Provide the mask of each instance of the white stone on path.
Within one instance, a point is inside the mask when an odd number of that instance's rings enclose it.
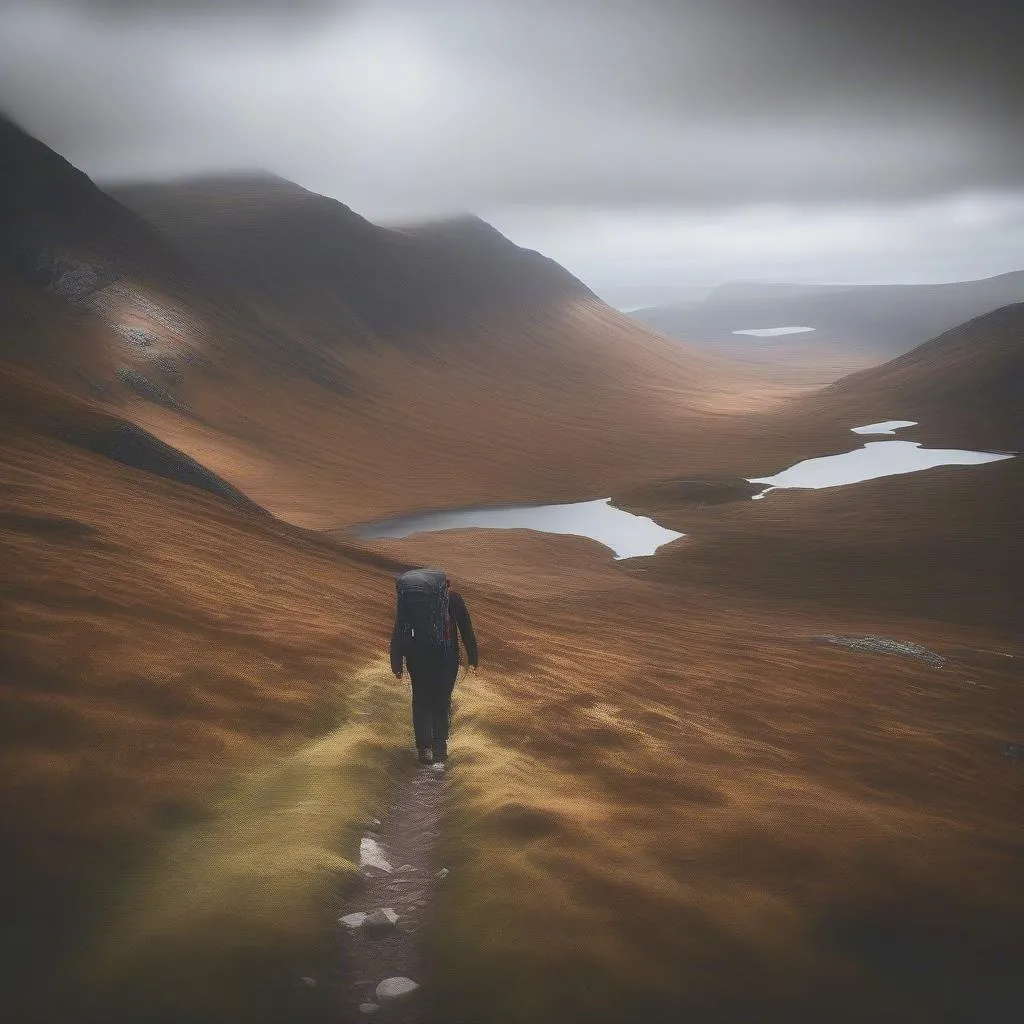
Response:
[[[436,874],[436,878],[442,879],[446,878],[450,873],[449,869],[443,866]]]
[[[365,836],[361,839],[360,848],[360,867],[374,867],[389,873],[393,871],[393,867],[387,861],[379,844],[372,838]]]
[[[339,918],[339,922],[345,924],[348,928],[353,929],[361,927],[369,915],[365,912],[354,912]]]
[[[380,1008],[378,1004],[366,1002],[359,1005],[360,1011],[367,1014],[375,1012]]]
[[[391,1001],[403,998],[417,990],[420,986],[409,978],[402,976],[386,978],[378,984],[375,992],[377,999],[382,1002]]]

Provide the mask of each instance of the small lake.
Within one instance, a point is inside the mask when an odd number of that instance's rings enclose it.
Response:
[[[938,466],[963,465],[976,465],[1012,458],[1012,454],[950,449],[925,449],[919,442],[897,441],[876,441],[866,443],[862,448],[842,454],[805,460],[771,477],[749,478],[749,482],[768,484],[765,491],[753,496],[754,500],[762,498],[774,488],[821,488],[841,486],[886,476],[910,473]]]
[[[418,533],[468,528],[527,529],[550,533],[586,536],[611,548],[616,560],[653,554],[658,548],[685,535],[664,528],[648,518],[632,514],[611,506],[609,497],[590,501],[564,504],[478,507],[394,518],[352,529],[352,535],[364,538],[402,538]]]
[[[735,330],[730,332],[735,335],[746,335],[760,337],[771,337],[791,334],[811,332],[817,329],[813,327],[803,326],[781,326],[781,327],[746,329]]]
[[[858,427],[851,428],[852,432],[860,434],[895,434],[896,430],[912,426],[917,425],[917,421],[906,421],[890,420],[866,425]]]
[[[349,535],[361,538],[405,538],[415,534],[470,528],[499,529],[521,529],[591,538],[611,549],[616,560],[652,555],[661,547],[686,535],[664,528],[648,517],[638,516],[612,506],[610,497],[588,501],[561,504],[481,506],[396,517],[351,528]],[[937,466],[982,464],[1015,457],[1012,453],[982,452],[952,449],[926,449],[917,441],[871,441],[855,451],[802,461],[771,477],[749,478],[750,483],[767,485],[753,499],[762,498],[772,490],[783,488],[820,488],[842,486],[884,476],[910,473]],[[892,420],[850,429],[857,434],[890,433],[916,423]]]

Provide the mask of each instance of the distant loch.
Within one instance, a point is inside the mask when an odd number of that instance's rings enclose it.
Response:
[[[805,326],[779,326],[781,327],[737,329],[730,332],[734,335],[744,335],[760,337],[770,337],[800,333],[814,332],[817,328]]]

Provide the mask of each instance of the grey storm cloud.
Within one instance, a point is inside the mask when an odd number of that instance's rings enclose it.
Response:
[[[1024,133],[1020,129],[1024,66],[1016,49],[1024,35],[1024,5],[981,0],[969,5],[903,0],[822,3],[818,0],[565,0],[553,3],[301,0],[38,0],[0,7],[0,104],[52,145],[109,177],[181,173],[257,163],[293,175],[306,164],[311,184],[347,177],[359,197],[374,180],[385,206],[403,196],[408,207],[476,203],[628,204],[912,198],[967,188],[1014,189],[1024,176]],[[358,41],[360,68],[352,69],[351,31]]]
[[[1015,0],[618,0],[39,0],[0,0],[0,108],[101,182],[260,168],[276,172],[386,223],[472,209],[511,235],[589,272],[588,282],[663,279],[772,271],[809,278],[827,271],[850,281],[873,273],[963,275],[1006,269],[1023,240],[1017,218],[1024,189],[1024,59],[1024,5]]]
[[[125,17],[147,16],[155,13],[172,16],[191,16],[215,13],[219,10],[227,9],[239,13],[280,12],[284,14],[302,16],[310,12],[344,5],[344,0],[42,0],[47,3],[68,8],[78,8],[87,12]]]

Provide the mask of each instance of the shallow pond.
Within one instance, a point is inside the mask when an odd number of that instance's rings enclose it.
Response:
[[[858,427],[851,428],[852,432],[860,434],[895,434],[896,430],[912,426],[917,425],[917,421],[909,421],[891,420],[866,425]]]
[[[519,529],[589,537],[611,549],[616,560],[649,555],[685,534],[666,529],[647,517],[638,516],[612,506],[610,497],[574,503],[531,505],[482,506],[397,517],[351,528],[350,535],[362,538],[402,538],[421,533],[470,528]],[[943,465],[975,465],[1012,458],[1013,454],[949,449],[925,449],[918,442],[896,441],[873,441],[852,452],[802,461],[771,477],[748,478],[749,483],[766,485],[764,490],[752,496],[756,500],[777,488],[819,488],[840,486],[889,475],[903,474]],[[855,433],[888,433],[915,423],[895,420],[852,428]]]
[[[963,465],[976,465],[1012,458],[1012,454],[950,449],[924,449],[919,442],[897,441],[867,442],[862,448],[837,455],[804,460],[773,476],[761,478],[748,478],[751,483],[767,484],[765,491],[753,496],[754,500],[762,498],[774,488],[821,488],[841,486],[885,476],[910,473],[938,466]]]
[[[585,536],[600,542],[612,550],[616,559],[620,559],[653,554],[656,549],[684,535],[659,526],[651,519],[626,512],[611,505],[609,497],[590,501],[562,504],[487,507],[477,507],[390,519],[353,529],[353,535],[365,538],[399,538],[418,533],[467,528],[528,529],[551,533]]]

